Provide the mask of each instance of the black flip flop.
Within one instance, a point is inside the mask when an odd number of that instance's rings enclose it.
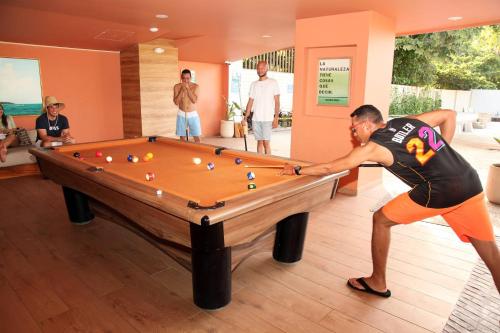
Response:
[[[367,284],[363,277],[357,279],[356,280],[364,289],[359,288],[351,284],[349,280],[347,281],[347,285],[351,288],[356,290],[372,294],[378,296],[382,297],[387,298],[391,296],[391,292],[392,291],[388,290],[384,292],[380,292],[373,289]]]

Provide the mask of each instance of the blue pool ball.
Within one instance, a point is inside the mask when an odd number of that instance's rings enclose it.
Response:
[[[214,169],[215,168],[215,164],[213,162],[209,162],[207,165],[208,170],[210,170],[210,171]]]
[[[240,158],[236,158],[235,161],[236,164],[238,165],[242,163],[242,159]]]
[[[134,161],[133,160],[133,155],[129,154],[127,157],[127,160],[130,162]]]
[[[248,180],[252,180],[256,178],[255,174],[253,173],[255,172],[248,172],[247,175]]]

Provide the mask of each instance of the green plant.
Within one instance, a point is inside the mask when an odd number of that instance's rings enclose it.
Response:
[[[234,102],[229,103],[226,98],[225,96],[222,96],[225,102],[226,108],[225,120],[232,121],[230,120],[234,120],[234,117],[236,114],[235,110],[239,110],[243,112],[241,113],[244,114],[244,112],[239,104],[233,101]]]
[[[441,99],[436,96],[431,96],[428,91],[424,91],[420,94],[408,93],[400,93],[395,90],[394,89],[391,103],[389,109],[389,115],[407,115],[418,114],[441,108]]]

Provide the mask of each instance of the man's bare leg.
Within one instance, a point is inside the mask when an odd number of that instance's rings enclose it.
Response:
[[[270,156],[271,152],[270,140],[269,142],[269,140],[265,140],[263,141],[264,145],[265,154],[269,154]]]
[[[386,280],[386,269],[390,240],[390,228],[395,225],[397,225],[397,223],[390,221],[382,212],[380,208],[378,211],[373,214],[373,223],[371,247],[373,268],[372,276],[363,278],[372,289],[382,292],[387,291]],[[352,285],[360,289],[364,288],[356,280],[356,278],[352,278],[348,280]]]
[[[494,241],[488,241],[480,240],[470,237],[469,238],[471,243],[492,274],[493,279],[499,293],[500,293],[500,255],[498,247]]]
[[[264,141],[262,140],[258,140],[257,143],[257,153],[262,154],[264,153]]]

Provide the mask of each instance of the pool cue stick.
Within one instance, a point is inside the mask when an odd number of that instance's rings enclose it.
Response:
[[[279,168],[281,169],[285,166],[283,165],[269,165],[265,166],[261,165],[244,165],[245,168],[272,168],[274,169]]]
[[[245,125],[242,125],[243,129],[243,134],[245,149],[245,151],[248,151],[247,144],[247,140],[246,136],[248,133],[248,123],[245,123]]]
[[[364,164],[360,164],[359,167],[383,167],[383,166],[377,163],[362,163]]]
[[[285,166],[281,165],[244,165],[245,168],[282,168]],[[378,164],[360,164],[359,167],[382,167],[382,165]]]
[[[185,127],[186,137],[186,141],[189,141],[188,126],[187,116],[187,112],[185,112]]]

